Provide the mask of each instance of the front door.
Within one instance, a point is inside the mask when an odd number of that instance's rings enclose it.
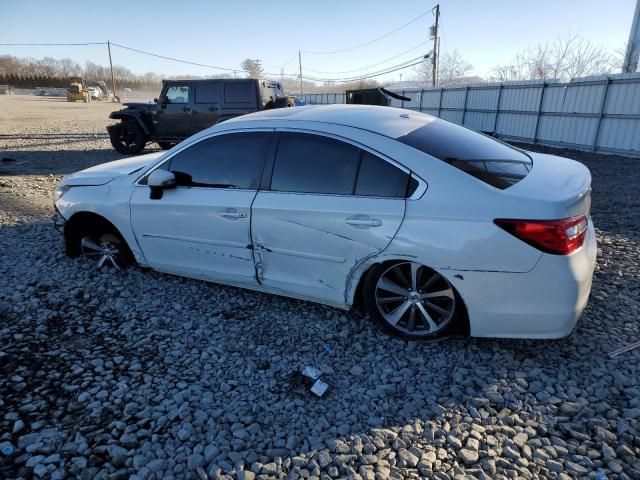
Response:
[[[270,190],[258,192],[252,208],[252,232],[256,259],[263,286],[304,297],[309,297],[342,305],[345,301],[346,282],[352,269],[360,262],[384,250],[396,233],[403,219],[409,174],[385,160],[355,146],[333,138],[308,134],[288,132],[280,135],[273,171]]]
[[[193,98],[192,85],[186,81],[184,84],[171,84],[166,87],[162,93],[162,98],[166,99],[167,103],[162,103],[158,105],[158,109],[154,110],[153,119],[153,133],[157,136],[163,138],[180,140],[190,136],[192,129],[192,96]]]
[[[136,188],[131,200],[131,216],[134,232],[146,260],[152,268],[162,271],[226,282],[252,284],[256,282],[250,232],[250,213],[272,136],[271,132],[235,132],[206,138],[179,151],[159,168],[167,169],[176,175],[177,188],[165,190],[161,199],[150,199],[148,187],[141,185]]]

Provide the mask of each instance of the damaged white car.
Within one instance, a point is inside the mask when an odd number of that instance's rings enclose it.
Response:
[[[66,177],[56,190],[57,223],[63,227],[68,254],[94,256],[99,264],[119,267],[132,262],[165,272],[328,304],[345,309],[361,302],[373,320],[392,333],[411,338],[434,338],[459,327],[476,336],[535,338],[558,338],[570,333],[587,302],[595,263],[597,241],[589,215],[591,174],[582,164],[555,156],[525,152],[469,129],[423,114],[388,107],[331,105],[265,111],[236,118],[203,131],[165,152],[103,164]]]

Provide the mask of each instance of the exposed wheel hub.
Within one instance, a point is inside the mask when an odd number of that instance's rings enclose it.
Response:
[[[118,244],[110,239],[111,235],[107,236],[103,236],[98,243],[89,237],[83,237],[81,243],[82,252],[84,257],[98,257],[97,266],[98,268],[102,268],[107,262],[120,271],[121,268],[118,264],[118,260],[121,255],[120,249]]]

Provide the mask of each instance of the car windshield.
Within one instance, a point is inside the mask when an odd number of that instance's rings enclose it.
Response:
[[[505,189],[526,177],[532,166],[532,161],[530,157],[521,151],[498,140],[450,122],[436,119],[396,139],[401,142],[449,164],[496,188]]]

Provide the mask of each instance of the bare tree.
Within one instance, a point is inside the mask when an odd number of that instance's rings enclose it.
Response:
[[[614,57],[614,68],[618,69],[619,68],[623,73],[636,72],[638,69],[640,57],[640,42],[633,42],[630,46],[627,42],[624,47],[624,48],[616,50]]]
[[[491,80],[504,81],[512,80],[553,79],[567,81],[575,77],[604,74],[612,71],[614,65],[613,56],[603,48],[575,35],[568,34],[567,36],[559,38],[552,43],[542,44],[533,49],[529,48],[516,55],[509,64],[497,66],[492,71]]]
[[[261,78],[263,71],[260,60],[256,59],[252,59],[246,58],[241,64],[241,68],[247,73],[250,78]]]
[[[461,84],[465,83],[465,75],[474,68],[472,65],[464,59],[462,53],[455,49],[452,53],[445,53],[441,55],[438,67],[437,80],[438,85],[448,85]],[[432,75],[432,66],[431,59],[427,59],[415,68],[417,74],[418,80],[426,84],[431,85]]]

